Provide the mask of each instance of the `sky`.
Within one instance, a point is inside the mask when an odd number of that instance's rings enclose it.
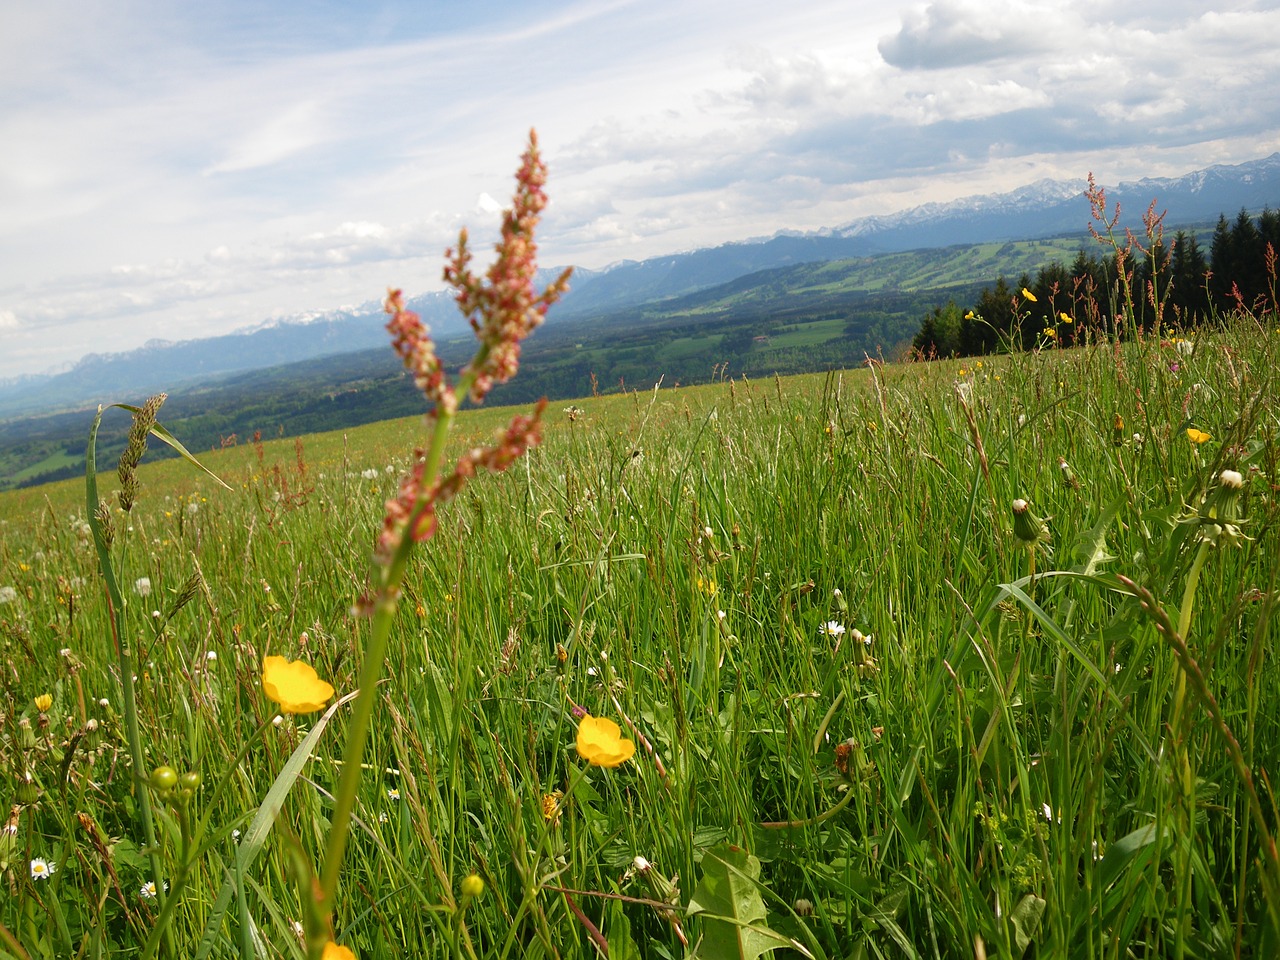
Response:
[[[1261,158],[1280,149],[1280,85],[1274,83],[1280,0],[1130,2],[1126,0],[790,0],[394,0],[388,3],[329,0],[101,0],[0,0],[0,378],[65,369],[86,353],[130,350],[150,339],[185,340],[379,300],[392,285],[414,294],[440,288],[442,253],[465,224],[477,239],[492,239],[530,128],[536,128],[549,170],[549,206],[539,234],[542,264],[592,267],[795,230],[820,229],[929,202],[1007,191],[1042,178],[1077,179],[1092,171],[1103,184]]]

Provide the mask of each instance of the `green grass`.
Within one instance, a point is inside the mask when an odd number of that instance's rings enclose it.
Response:
[[[1102,957],[1273,955],[1264,849],[1277,824],[1269,785],[1280,765],[1276,629],[1280,332],[1274,317],[1201,335],[1191,356],[1157,340],[936,364],[581,398],[576,421],[552,405],[544,444],[504,474],[478,477],[441,511],[438,534],[413,558],[389,654],[335,920],[337,937],[363,958],[412,956],[597,957],[584,918],[599,929],[613,956],[683,957],[673,917],[708,957],[724,957],[736,927],[703,915],[736,910],[822,957]],[[210,925],[213,906],[236,861],[236,841],[320,713],[273,724],[259,680],[266,653],[306,659],[343,694],[353,689],[369,624],[353,616],[384,507],[424,430],[414,418],[202,456],[230,494],[178,460],[143,467],[140,504],[114,519],[127,642],[139,660],[139,707],[146,761],[203,774],[193,809],[210,817],[211,841],[173,907],[174,956],[192,957],[208,925],[212,957],[237,957],[250,926],[266,957],[301,957],[291,923],[305,913],[289,857],[319,862],[350,708],[338,708],[305,762],[224,920]],[[82,539],[83,482],[0,494],[0,622],[2,809],[15,805],[15,832],[1,835],[0,956],[136,956],[159,911],[138,892],[150,875],[122,724],[113,640],[93,547]],[[1191,518],[1226,467],[1242,472],[1246,540],[1207,549],[1197,588],[1186,591],[1205,525]],[[615,770],[585,766],[575,753],[573,704],[639,731],[652,745]],[[495,408],[461,415],[454,452],[486,442],[511,414]],[[1189,663],[1118,575],[1146,588],[1175,625],[1188,612]],[[1049,540],[1034,554],[1014,536],[1010,502],[1018,497],[1048,520]],[[661,914],[636,858],[677,883],[675,914]],[[161,813],[159,858],[172,877],[182,846],[176,816]],[[1201,694],[1210,693],[1252,779],[1242,777]],[[215,802],[214,786],[263,722],[267,726]],[[474,871],[488,889],[461,911],[458,884]],[[30,878],[35,857],[57,861],[52,879]],[[811,324],[774,336],[805,346]],[[32,699],[48,691],[54,702],[43,720]],[[1198,447],[1185,434],[1192,425],[1213,437]],[[542,815],[559,790],[558,819]]]

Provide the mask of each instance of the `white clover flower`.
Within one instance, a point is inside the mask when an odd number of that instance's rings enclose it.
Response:
[[[152,590],[152,585],[149,577],[140,577],[134,581],[134,592],[141,597],[146,597],[150,595]]]
[[[56,872],[57,866],[56,862],[42,858],[36,858],[30,861],[30,875],[33,880],[45,880],[49,878]]]

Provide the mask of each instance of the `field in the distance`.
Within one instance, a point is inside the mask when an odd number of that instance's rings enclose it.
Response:
[[[1280,334],[1272,317],[1202,333],[1191,347],[1160,339],[968,361],[653,390],[552,404],[544,443],[503,475],[478,477],[442,511],[437,536],[415,555],[392,642],[335,923],[339,940],[361,956],[598,957],[684,957],[681,932],[707,957],[774,956],[1045,957],[1266,956],[1275,945],[1272,779],[1280,768],[1280,673],[1275,662]],[[274,708],[260,689],[265,654],[306,659],[343,694],[353,690],[368,622],[353,617],[383,508],[423,431],[418,418],[201,456],[233,489],[225,492],[180,460],[144,466],[142,498],[129,516],[115,512],[112,556],[128,597],[126,641],[138,657],[139,708],[147,762],[203,774],[192,808],[211,815],[211,836],[173,910],[176,955],[298,957],[302,895],[288,868],[289,841],[315,860],[323,846],[348,714],[339,708],[301,768],[257,857],[237,879],[237,840],[319,714],[269,724],[210,811],[211,784]],[[72,482],[0,495],[0,750],[11,829],[1,834],[0,956],[133,956],[157,917],[124,742],[113,644],[93,547],[84,539],[84,485]],[[574,705],[633,728],[649,742],[615,770],[588,766],[576,755]],[[456,425],[456,450],[487,441],[511,411],[466,412]],[[1018,539],[1013,500],[1049,521],[1043,542]],[[174,870],[181,834],[173,816],[162,822],[161,861]],[[486,882],[484,894],[461,909],[459,882],[473,872]],[[213,907],[228,877],[238,895],[216,923]],[[1223,469],[1240,473],[1239,495],[1218,493]],[[1185,623],[1189,659],[1162,629]],[[1155,596],[1146,612],[1120,574]]]

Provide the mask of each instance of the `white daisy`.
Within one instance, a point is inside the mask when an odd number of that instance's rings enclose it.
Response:
[[[49,878],[56,872],[57,866],[56,861],[49,861],[42,858],[36,858],[30,861],[30,875],[33,880],[44,880]]]

